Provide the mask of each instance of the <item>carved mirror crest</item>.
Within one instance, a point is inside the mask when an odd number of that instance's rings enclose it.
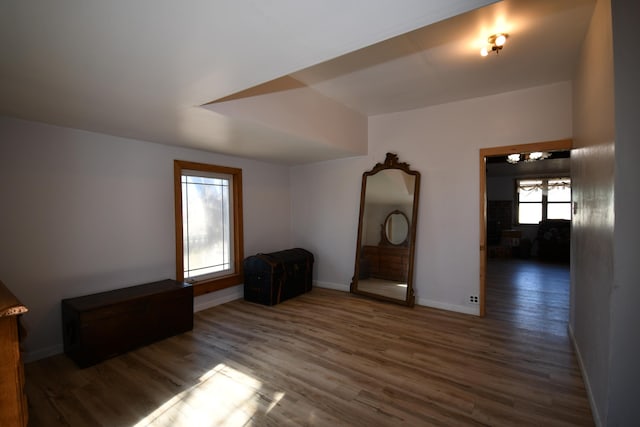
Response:
[[[415,241],[420,179],[420,173],[411,169],[407,163],[399,162],[397,154],[387,153],[385,163],[377,163],[372,170],[363,173],[360,206],[358,232],[354,274],[351,284],[351,292],[401,304],[413,306],[415,300],[413,288],[413,269],[415,249]]]

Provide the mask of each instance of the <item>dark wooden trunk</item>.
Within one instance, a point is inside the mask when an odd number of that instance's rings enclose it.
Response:
[[[295,248],[282,251],[251,256],[244,260],[244,296],[245,300],[266,305],[274,305],[311,290],[312,286],[312,273],[314,258],[309,251],[299,248]]]
[[[62,300],[62,313],[64,348],[65,353],[81,367],[86,367],[111,357],[174,335],[193,329],[193,288],[188,284],[168,279],[161,281],[74,298]]]

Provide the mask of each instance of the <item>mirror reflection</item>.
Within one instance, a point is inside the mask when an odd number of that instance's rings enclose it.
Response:
[[[355,270],[351,288],[352,292],[413,306],[414,300],[412,281],[414,240],[415,236],[415,217],[417,210],[417,193],[419,186],[419,172],[411,171],[406,163],[398,163],[396,155],[389,153],[384,164],[378,163],[371,171],[363,173],[360,214]]]
[[[409,231],[409,222],[407,216],[402,211],[396,210],[388,215],[383,226],[384,230],[383,239],[391,245],[406,245]]]

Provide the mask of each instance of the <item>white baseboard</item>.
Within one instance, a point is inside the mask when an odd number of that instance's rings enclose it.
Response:
[[[594,420],[594,422],[597,427],[601,427],[603,425],[600,418],[597,407],[595,403],[592,391],[590,384],[589,379],[585,370],[582,357],[579,348],[577,344],[571,324],[568,324],[569,335],[573,348],[575,352],[576,356],[585,386],[590,405]]]
[[[228,288],[221,291],[216,292],[199,296],[194,299],[194,312],[198,312],[209,308],[242,298],[244,297],[244,290],[243,285],[239,285],[232,288]]]
[[[27,351],[23,352],[22,357],[24,363],[28,363],[63,353],[64,349],[62,345],[56,345],[32,351]]]
[[[479,316],[480,312],[479,306],[468,306],[458,305],[431,300],[430,299],[417,297],[416,302],[417,305],[440,309],[450,311]]]
[[[313,286],[320,288],[323,288],[336,290],[346,292],[350,292],[350,285],[340,284],[328,282],[323,282],[317,281],[313,283]]]
[[[416,303],[417,305],[441,309],[451,311],[467,314],[479,316],[480,312],[479,306],[467,306],[457,305],[435,301],[424,298],[416,298]],[[314,287],[330,289],[346,292],[350,292],[350,285],[327,282],[316,281],[314,283]]]

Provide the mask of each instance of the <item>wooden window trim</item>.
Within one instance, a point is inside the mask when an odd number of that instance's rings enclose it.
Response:
[[[234,273],[227,275],[199,281],[193,284],[195,296],[201,295],[241,284],[244,280],[242,266],[244,256],[243,243],[243,231],[242,190],[242,169],[180,160],[174,160],[174,190],[176,262],[176,280],[184,281],[183,229],[182,210],[182,190],[181,179],[183,170],[191,170],[226,174],[234,176],[232,185],[233,201],[232,208],[233,212],[234,258]]]

